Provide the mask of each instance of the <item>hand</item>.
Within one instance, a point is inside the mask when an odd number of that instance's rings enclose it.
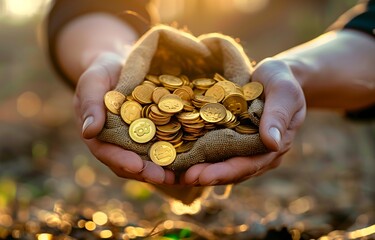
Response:
[[[252,81],[257,81],[262,83],[264,87],[265,99],[265,105],[261,120],[259,131],[262,141],[271,152],[266,154],[244,157],[235,157],[219,163],[206,163],[194,165],[183,174],[180,179],[181,183],[192,185],[215,185],[237,183],[262,174],[267,171],[276,167],[281,163],[281,158],[291,147],[295,135],[304,120],[306,112],[306,106],[303,92],[300,85],[288,65],[281,60],[267,59],[258,64],[252,76]]]
[[[82,128],[82,136],[84,141],[94,156],[111,169],[116,175],[120,177],[144,181],[156,184],[174,184],[174,176],[173,172],[166,170],[159,166],[149,161],[144,161],[135,153],[124,149],[118,146],[100,141],[96,137],[100,132],[104,125],[106,116],[106,112],[103,100],[104,95],[107,91],[111,90],[116,86],[124,59],[124,57],[110,52],[106,52],[99,55],[89,66],[79,79],[75,93],[74,102],[78,123]]]

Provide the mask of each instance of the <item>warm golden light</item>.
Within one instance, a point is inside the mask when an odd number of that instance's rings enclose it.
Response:
[[[17,100],[17,110],[20,115],[24,117],[29,118],[33,117],[39,113],[42,107],[42,102],[40,98],[37,94],[33,92],[27,91],[20,95]]]
[[[96,229],[96,224],[94,222],[90,221],[89,221],[85,223],[85,227],[88,231],[92,231]]]
[[[82,187],[88,187],[92,185],[95,181],[96,177],[96,175],[93,169],[89,166],[84,165],[86,166],[81,166],[76,172],[75,176],[75,180],[78,185]]]
[[[42,234],[37,234],[37,240],[51,240],[53,236],[51,235],[53,234],[45,233],[40,233]]]
[[[110,211],[109,215],[109,219],[111,223],[117,226],[125,226],[128,222],[128,220],[125,213],[119,209],[114,209]]]
[[[0,212],[0,225],[5,226],[3,227],[8,227],[12,226],[13,222],[13,220],[11,216],[7,214],[1,214]]]
[[[188,205],[184,204],[180,201],[174,200],[171,201],[170,204],[171,211],[177,215],[189,214],[192,215],[198,213],[201,209],[201,201],[200,199],[196,199],[192,204]]]
[[[45,0],[4,0],[4,6],[6,14],[11,16],[18,17],[29,17],[33,15],[34,15],[40,11],[43,4],[49,1]]]
[[[174,222],[171,220],[166,220],[163,224],[164,228],[167,229],[172,229],[174,226]]]
[[[109,230],[104,230],[100,232],[99,236],[102,238],[109,238],[113,236],[113,233]]]
[[[350,239],[357,239],[366,237],[370,235],[375,234],[375,225],[373,225],[366,228],[361,229],[353,231],[347,234]]]
[[[310,197],[302,197],[290,203],[289,208],[290,212],[294,214],[301,214],[306,212],[310,210],[312,207],[313,202],[312,201]]]
[[[82,219],[78,221],[77,226],[80,228],[84,228],[85,226],[86,221]]]
[[[106,214],[104,212],[98,211],[93,214],[93,221],[98,225],[103,225],[107,223],[108,222],[108,218]]]

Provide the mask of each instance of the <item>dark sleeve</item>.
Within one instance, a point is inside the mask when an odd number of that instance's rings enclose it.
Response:
[[[375,0],[370,0],[366,3],[363,3],[362,12],[355,16],[344,25],[344,29],[355,29],[361,31],[374,37],[375,37]]]
[[[340,17],[328,30],[337,29],[352,29],[360,31],[369,35],[375,38],[375,0],[369,0],[367,1],[361,1],[355,6]],[[375,103],[367,107],[359,110],[346,112],[346,116],[350,119],[355,120],[371,120],[375,119]]]
[[[151,17],[147,10],[147,6],[151,2],[147,0],[67,0],[54,0],[46,19],[46,27],[48,54],[52,65],[55,70],[67,83],[73,87],[72,83],[61,69],[57,61],[56,52],[56,40],[62,28],[70,21],[80,16],[91,13],[98,12],[109,13],[128,23],[141,35],[147,30],[152,22]]]

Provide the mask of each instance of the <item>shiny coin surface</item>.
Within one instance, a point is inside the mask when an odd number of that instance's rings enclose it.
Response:
[[[152,94],[152,99],[154,103],[158,104],[161,98],[166,95],[171,93],[167,89],[163,87],[158,87],[156,88],[155,88]]]
[[[261,83],[257,82],[251,82],[246,84],[242,87],[242,88],[244,95],[245,99],[248,101],[254,100],[255,99],[259,97],[263,92],[263,86]]]
[[[149,154],[150,159],[155,163],[160,166],[166,166],[170,164],[175,160],[176,156],[176,151],[172,144],[168,142],[164,141],[159,141],[157,142],[156,142],[150,147]]]
[[[225,98],[223,101],[223,105],[224,105],[226,109],[230,110],[234,115],[240,114],[247,111],[248,106],[244,96],[240,94],[236,93],[232,93],[225,97]]]
[[[225,92],[225,96],[230,95],[228,94],[232,93],[236,91],[236,86],[233,82],[227,81],[220,81],[216,83],[218,85],[224,88]]]
[[[177,113],[181,111],[183,109],[184,105],[181,98],[178,96],[173,94],[170,94],[163,96],[160,100],[158,104],[159,109],[164,112],[169,113]]]
[[[134,120],[141,118],[142,107],[138,102],[134,101],[127,101],[122,104],[120,112],[122,118],[127,124],[131,124]]]
[[[207,78],[197,78],[199,79],[194,79],[192,83],[193,83],[196,88],[201,89],[207,89],[215,84],[217,82],[213,79]]]
[[[179,87],[183,85],[183,80],[182,80],[178,77],[171,75],[163,74],[165,75],[160,75],[159,78],[160,81],[164,86]]]
[[[112,113],[117,115],[120,114],[120,109],[126,98],[122,93],[112,90],[114,91],[109,91],[105,94],[104,99],[104,103],[107,109]]]
[[[135,88],[132,93],[133,98],[137,101],[142,104],[150,104],[152,101],[152,94],[154,90],[154,88],[149,85],[145,84],[146,85],[140,85]]]
[[[220,102],[224,99],[225,95],[225,89],[221,86],[216,84],[211,87],[205,92],[205,96],[209,96],[214,98],[218,101],[216,102]]]
[[[138,143],[146,143],[153,139],[154,135],[155,137],[156,129],[155,124],[150,120],[146,118],[139,118],[131,123],[129,127],[129,134],[132,139],[133,140]]]
[[[177,132],[181,129],[181,125],[180,123],[176,121],[173,121],[165,125],[159,126],[157,126],[157,130],[165,133],[172,134]]]
[[[219,122],[225,118],[226,116],[226,109],[222,104],[218,103],[207,103],[209,104],[205,104],[200,110],[200,116],[206,121],[210,123],[215,123]]]

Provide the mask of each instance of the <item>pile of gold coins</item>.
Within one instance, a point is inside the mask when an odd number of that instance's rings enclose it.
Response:
[[[258,127],[251,123],[248,111],[248,104],[262,95],[263,91],[263,85],[257,82],[250,82],[241,87],[217,74],[212,78],[198,78],[191,81],[187,76],[176,76],[164,74],[159,76],[153,75],[147,75],[141,85],[137,86],[128,97],[115,90],[106,93],[104,97],[105,106],[113,114],[120,115],[124,122],[129,125],[129,135],[134,142],[141,143],[146,143],[150,141],[157,140],[150,148],[149,156],[152,161],[161,166],[167,166],[175,160],[177,154],[189,151],[196,140],[212,129],[229,128],[241,134],[252,134],[258,132]]]

